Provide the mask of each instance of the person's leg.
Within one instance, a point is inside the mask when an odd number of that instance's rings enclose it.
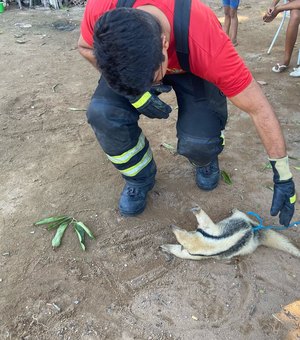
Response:
[[[298,30],[300,22],[300,10],[291,10],[290,13],[290,17],[288,25],[286,32],[285,46],[285,50],[283,64],[287,66],[291,63],[290,62],[292,54],[296,41],[298,33]]]
[[[224,5],[223,3],[224,13],[224,22],[223,29],[225,33],[229,36],[230,32],[231,21],[230,10],[229,3],[228,5]]]
[[[185,74],[181,75],[174,75],[165,77],[164,81],[173,86],[177,97],[178,105],[178,112],[177,131],[178,143],[177,147],[178,153],[189,159],[191,163],[196,166],[196,182],[199,187],[205,190],[212,190],[217,186],[219,179],[218,154],[223,151],[224,141],[222,131],[225,127],[227,119],[227,106],[226,99],[222,93],[212,84],[191,74]]]
[[[237,41],[238,23],[238,19],[237,12],[239,4],[239,0],[229,0],[230,2],[230,10],[229,12],[231,20],[231,23],[229,35],[232,42],[234,46],[236,46],[238,45]]]
[[[132,106],[127,99],[113,92],[108,86],[104,78],[101,78],[98,86],[93,96],[87,112],[88,121],[93,129],[100,144],[109,159],[122,175],[126,182],[119,204],[119,208],[122,214],[127,215],[136,215],[144,210],[146,203],[146,198],[148,191],[152,189],[155,180],[156,168],[148,141],[143,134],[138,124],[139,114]]]
[[[237,8],[234,8],[230,7],[231,26],[230,29],[230,38],[234,46],[237,46],[238,44],[237,40],[238,24]]]

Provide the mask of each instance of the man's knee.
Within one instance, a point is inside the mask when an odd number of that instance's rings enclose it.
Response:
[[[88,122],[92,126],[96,124],[96,122],[100,120],[100,116],[102,116],[102,113],[104,108],[101,102],[102,101],[100,101],[96,99],[92,99],[87,110],[86,114]]]
[[[112,128],[112,124],[110,124],[109,116],[109,112],[113,109],[111,107],[105,104],[102,100],[93,98],[91,101],[86,114],[88,122],[91,126],[98,140],[102,147],[104,147],[106,143],[105,140],[108,139],[104,137],[108,134],[105,132],[109,130]]]
[[[178,142],[177,150],[179,154],[184,156],[197,165],[202,166],[206,165],[216,158],[219,153],[221,153],[224,147],[224,140],[221,136],[214,138],[203,138],[183,137],[179,137]]]
[[[290,11],[290,15],[289,24],[294,25],[299,25],[300,21],[300,10],[296,9],[297,10],[292,10]]]
[[[139,137],[141,130],[138,126],[137,122],[138,120],[138,114],[130,108],[118,106],[108,102],[104,99],[92,98],[87,111],[87,119],[93,130],[101,146],[106,153],[113,154],[118,150],[128,147]]]
[[[228,6],[224,6],[224,14],[226,17],[230,17],[230,7]]]
[[[126,125],[137,124],[139,117],[138,113],[130,104],[124,105],[124,103],[116,103],[110,102],[103,98],[92,98],[89,106],[87,112],[87,119],[89,124],[103,130],[118,128]]]
[[[235,8],[230,8],[230,15],[231,19],[233,19],[237,18],[237,9]]]

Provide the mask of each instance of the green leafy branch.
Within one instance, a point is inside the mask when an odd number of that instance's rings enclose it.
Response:
[[[60,247],[62,239],[67,228],[71,225],[73,226],[74,230],[78,237],[81,248],[85,251],[86,247],[85,246],[85,233],[92,239],[96,239],[88,227],[83,223],[70,216],[62,215],[64,216],[58,216],[46,218],[34,223],[35,226],[47,225],[47,230],[51,230],[56,229],[56,233],[52,240],[52,247],[55,248]]]

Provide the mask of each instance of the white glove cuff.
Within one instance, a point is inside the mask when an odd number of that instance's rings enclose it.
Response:
[[[285,156],[285,157],[278,159],[273,159],[269,158],[269,161],[272,162],[279,175],[280,182],[281,181],[283,181],[288,180],[292,178],[292,173],[290,172],[288,156]]]

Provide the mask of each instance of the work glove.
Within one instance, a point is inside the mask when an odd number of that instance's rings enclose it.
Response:
[[[281,225],[287,226],[289,225],[294,213],[296,199],[295,186],[292,177],[292,175],[289,169],[288,156],[278,159],[269,159],[274,173],[273,179],[274,185],[274,192],[270,214],[275,217],[279,212],[279,220]]]
[[[151,87],[151,89],[140,96],[134,97],[130,97],[128,98],[131,104],[141,113],[145,115],[150,118],[165,119],[169,117],[169,113],[173,110],[170,106],[159,99],[158,96],[162,93],[167,93],[171,91],[172,87],[168,85],[156,85]]]

